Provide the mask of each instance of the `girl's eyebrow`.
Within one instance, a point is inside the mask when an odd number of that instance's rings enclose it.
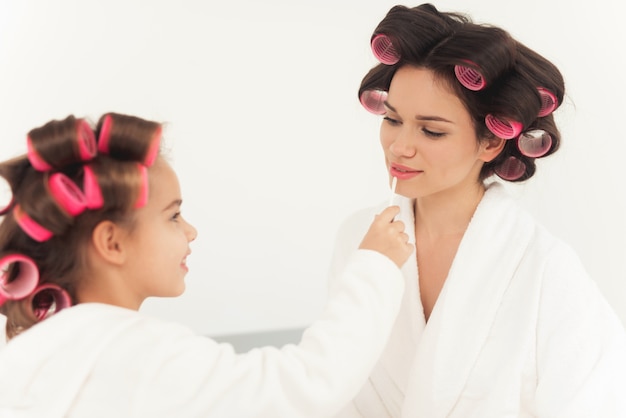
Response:
[[[163,209],[163,211],[167,211],[174,207],[178,206],[179,208],[182,204],[182,199],[176,199],[173,201]]]
[[[416,114],[415,119],[421,121],[434,121],[450,123],[454,123],[454,122],[439,116],[421,115],[417,115]],[[397,110],[391,105],[390,105],[388,101],[384,101],[384,105],[391,111],[397,114]]]

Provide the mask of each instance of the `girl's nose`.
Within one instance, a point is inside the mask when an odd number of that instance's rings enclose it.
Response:
[[[192,225],[190,223],[186,222],[186,231],[185,231],[188,241],[191,242],[195,240],[197,236],[197,232],[196,228]]]

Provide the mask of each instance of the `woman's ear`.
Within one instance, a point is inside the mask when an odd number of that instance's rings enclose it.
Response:
[[[484,139],[481,145],[482,150],[481,154],[479,158],[486,163],[491,161],[497,157],[505,146],[507,140],[496,137]]]
[[[124,242],[127,235],[127,232],[111,221],[105,220],[96,225],[92,233],[92,243],[97,254],[107,262],[118,265],[123,264],[126,258],[126,254]]]

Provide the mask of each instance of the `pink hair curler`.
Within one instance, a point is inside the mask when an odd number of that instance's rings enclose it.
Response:
[[[86,206],[89,209],[99,209],[103,207],[104,203],[102,192],[93,169],[88,165],[83,166],[84,173],[83,184],[83,188]]]
[[[0,279],[0,306],[4,304],[7,300],[18,300],[27,297],[37,286],[39,279],[39,274],[38,269],[34,261],[30,258],[24,255],[18,254],[12,254],[4,256],[0,260],[0,268],[1,272]],[[16,278],[12,282],[7,282],[9,277],[8,269],[10,265],[16,263],[19,265],[19,272]]]
[[[32,293],[30,297],[30,305],[33,313],[37,321],[41,321],[62,310],[71,306],[71,299],[66,290],[55,284],[50,283],[46,283],[37,287]]]
[[[365,109],[370,112],[374,114],[381,115],[386,113],[386,109],[384,103],[388,96],[388,92],[381,90],[366,90],[362,92],[360,98],[360,102]]]
[[[35,221],[25,212],[21,208],[19,204],[16,204],[13,209],[13,214],[15,219],[17,223],[26,234],[30,236],[34,240],[40,242],[46,241],[52,237],[53,233],[39,224]]]
[[[520,133],[523,127],[523,125],[519,122],[507,119],[498,118],[490,114],[488,114],[485,119],[486,126],[493,134],[500,138],[507,139],[511,139],[517,137]]]
[[[523,176],[526,170],[526,165],[515,157],[514,156],[510,156],[499,166],[495,170],[497,175],[505,180],[513,181],[518,179]]]
[[[80,158],[84,161],[88,161],[94,158],[97,152],[97,148],[96,144],[95,135],[89,124],[84,120],[79,120],[77,124],[77,139],[79,151]]]
[[[12,189],[10,184],[5,177],[0,175],[0,216],[5,215],[10,209],[14,201]]]
[[[50,193],[59,206],[63,208],[66,212],[72,216],[77,216],[85,210],[87,206],[86,197],[77,185],[68,177],[64,174],[58,172],[51,175],[48,181],[48,184]]]
[[[134,206],[137,209],[141,208],[147,204],[149,191],[148,170],[146,166],[142,164],[137,164],[138,168],[140,172],[140,181],[141,181],[139,193],[137,200]]]
[[[459,65],[455,65],[454,69],[456,77],[461,84],[468,89],[474,91],[478,91],[482,89],[486,86],[486,82],[482,74],[478,71],[473,68],[466,66]],[[466,61],[471,65],[477,65],[470,61]]]
[[[395,48],[392,43],[390,38],[386,35],[381,33],[374,36],[371,42],[371,48],[374,55],[382,64],[389,65],[393,65],[400,61],[400,55]]]
[[[98,151],[105,153],[109,153],[109,144],[111,132],[113,121],[111,116],[107,115],[104,119],[101,127],[98,139]]]
[[[550,114],[556,109],[558,105],[558,101],[555,95],[549,90],[542,87],[537,88],[541,99],[541,107],[537,117],[544,117]]]
[[[537,128],[536,130],[526,131],[519,136],[517,143],[518,148],[523,155],[534,158],[542,157],[549,151],[553,143],[551,135],[545,131]]]
[[[151,140],[148,151],[144,160],[144,165],[148,167],[152,166],[157,157],[160,146],[161,139],[162,133],[162,128],[160,125],[155,132]]]
[[[45,161],[36,151],[32,143],[30,136],[27,136],[27,157],[29,161],[35,170],[44,172],[52,169],[52,166]]]

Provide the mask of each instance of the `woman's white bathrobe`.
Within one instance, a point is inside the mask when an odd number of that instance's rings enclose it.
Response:
[[[403,304],[386,349],[359,395],[338,417],[470,418],[555,417],[626,417],[626,340],[623,326],[584,270],[579,260],[570,248],[544,230],[507,195],[502,185],[495,183],[490,186],[479,205],[461,242],[445,283],[426,325],[418,289],[418,266],[414,256],[402,268],[406,283]],[[334,273],[341,271],[376,212],[376,208],[359,212],[345,222],[340,230],[333,266]],[[402,212],[398,217],[406,223],[411,242],[415,242],[413,200],[397,197]]]
[[[242,418],[253,417],[284,418],[332,416],[357,393],[382,351],[399,309],[404,286],[401,272],[390,259],[374,251],[360,250],[355,253],[331,294],[321,318],[305,331],[299,345],[288,345],[280,349],[268,347],[237,355],[229,344],[219,344],[205,337],[195,335],[186,327],[146,316],[135,311],[103,304],[81,304],[60,312],[11,340],[0,352],[0,418],[108,417],[167,418],[206,417]]]

